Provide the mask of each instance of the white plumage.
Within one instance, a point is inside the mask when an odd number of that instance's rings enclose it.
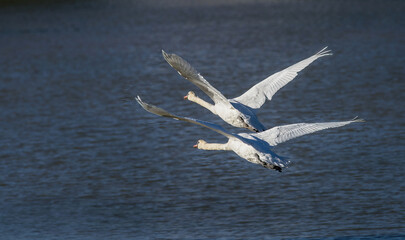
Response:
[[[162,50],[163,57],[179,74],[197,86],[204,92],[214,101],[214,105],[206,102],[191,92],[185,97],[189,100],[195,102],[208,109],[213,113],[221,118],[230,125],[241,128],[246,128],[253,131],[259,132],[267,130],[258,119],[254,111],[255,109],[259,109],[264,103],[266,99],[270,100],[277,91],[295,78],[298,73],[318,58],[332,54],[326,47],[314,55],[299,62],[279,72],[275,73],[252,87],[246,92],[240,96],[232,99],[227,99],[221,92],[216,89],[199,73],[187,62],[180,57],[174,54],[168,54]]]
[[[340,127],[355,122],[361,122],[365,120],[355,118],[349,121],[317,123],[303,123],[293,124],[275,127],[260,133],[241,133],[237,134],[231,133],[218,125],[196,119],[178,116],[172,114],[163,109],[147,103],[143,102],[139,96],[136,97],[137,102],[147,111],[160,116],[171,118],[196,124],[210,129],[225,136],[229,139],[227,143],[223,144],[211,143],[207,143],[203,140],[199,140],[195,147],[205,150],[230,150],[235,152],[236,154],[250,162],[261,165],[267,168],[279,171],[288,166],[289,161],[273,152],[271,147],[294,138],[318,131],[325,129]]]

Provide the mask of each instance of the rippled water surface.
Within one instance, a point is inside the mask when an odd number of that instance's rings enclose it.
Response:
[[[270,1],[174,1],[170,3],[156,1],[64,1],[0,5],[0,234],[0,239],[285,239],[307,238],[352,239],[363,238],[400,239],[405,238],[405,139],[404,83],[405,49],[405,5],[403,1],[312,1],[308,0]],[[258,116],[267,127],[300,122],[347,120],[358,115],[368,121],[295,139],[274,148],[278,154],[289,157],[293,164],[281,174],[247,162],[231,152],[203,151],[191,148],[199,138],[212,142],[226,142],[224,137],[201,127],[156,116],[145,111],[132,100],[137,95],[178,115],[194,117],[219,124],[232,131],[238,131],[204,109],[181,98],[190,90],[205,98],[201,91],[178,75],[161,57],[161,49],[179,54],[187,60],[227,97],[236,97],[267,76],[317,52],[327,45],[335,55],[320,59],[312,64],[261,108]]]

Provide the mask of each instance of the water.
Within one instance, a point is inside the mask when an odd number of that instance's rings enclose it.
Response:
[[[0,223],[1,239],[292,239],[301,238],[355,239],[360,238],[400,239],[405,237],[404,118],[405,85],[403,80],[405,61],[404,3],[400,1],[242,1],[172,2],[156,1],[147,2],[117,1],[72,1],[8,4],[0,8]],[[238,131],[203,109],[181,98],[190,90],[205,98],[197,88],[181,78],[161,57],[161,49],[184,57],[227,97],[236,97],[267,76],[317,52],[326,45],[333,50],[334,56],[319,59],[275,95],[272,101],[264,104],[258,115],[267,127],[298,122],[346,120],[358,115],[368,121],[298,138],[278,146],[275,150],[278,154],[290,157],[293,165],[281,174],[247,162],[230,152],[199,151],[191,148],[199,138],[211,142],[226,142],[222,136],[197,126],[155,116],[145,111],[132,100],[138,94],[146,101],[162,107],[174,113],[214,122],[234,131]]]

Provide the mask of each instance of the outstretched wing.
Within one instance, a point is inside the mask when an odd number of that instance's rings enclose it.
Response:
[[[314,123],[300,123],[274,127],[270,129],[263,132],[251,134],[267,142],[272,146],[276,146],[277,144],[282,143],[294,138],[326,129],[333,128],[341,127],[351,123],[358,122],[363,122],[365,120],[356,118],[349,121],[334,122]]]
[[[165,110],[150,104],[143,102],[139,96],[137,96],[136,100],[145,110],[156,115],[175,119],[199,125],[208,128],[229,138],[237,138],[246,143],[250,145],[260,151],[264,154],[269,154],[272,156],[271,161],[267,158],[266,162],[273,164],[277,166],[284,167],[288,164],[288,161],[281,157],[276,154],[270,150],[270,146],[268,146],[266,142],[259,143],[254,137],[249,137],[249,134],[240,134],[244,136],[242,136],[235,134],[229,132],[220,126],[215,124],[195,119],[184,117],[177,116],[170,113]]]
[[[136,99],[139,104],[147,111],[156,115],[157,115],[187,122],[199,125],[208,128],[229,138],[234,137],[241,138],[229,132],[220,126],[215,124],[203,121],[196,119],[185,117],[177,116],[168,112],[165,110],[156,106],[143,102],[139,96],[137,96]]]
[[[254,109],[257,109],[261,107],[267,99],[271,100],[273,95],[280,89],[295,78],[301,70],[302,70],[318,58],[332,54],[330,50],[326,50],[327,46],[320,51],[314,55],[295,64],[287,68],[268,77],[259,83],[255,85],[242,95],[233,99],[245,105]]]
[[[205,80],[203,76],[199,73],[187,62],[179,56],[175,54],[168,54],[162,50],[162,54],[164,58],[180,75],[194,84],[204,92],[216,103],[228,104],[231,105],[226,97],[220,92],[212,86],[210,84],[207,80]]]

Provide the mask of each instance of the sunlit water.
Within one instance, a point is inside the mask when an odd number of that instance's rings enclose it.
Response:
[[[94,1],[2,6],[0,11],[0,239],[198,239],[371,238],[400,239],[405,237],[404,96],[405,57],[404,3],[400,1],[241,1],[234,4],[223,0],[218,3],[209,0],[206,4],[177,1],[170,5],[160,1],[145,3],[126,1]],[[317,60],[260,108],[259,117],[266,127],[301,122],[348,120],[358,115],[368,121],[295,139],[276,147],[274,151],[289,158],[294,163],[281,174],[247,162],[231,152],[203,151],[191,148],[199,138],[212,142],[226,142],[225,138],[201,127],[156,116],[145,111],[132,100],[137,95],[178,115],[193,117],[217,123],[232,131],[239,132],[204,109],[181,98],[190,90],[206,98],[195,86],[180,77],[161,57],[161,49],[179,54],[187,60],[227,97],[236,97],[267,76],[315,53],[327,45],[335,55]]]

